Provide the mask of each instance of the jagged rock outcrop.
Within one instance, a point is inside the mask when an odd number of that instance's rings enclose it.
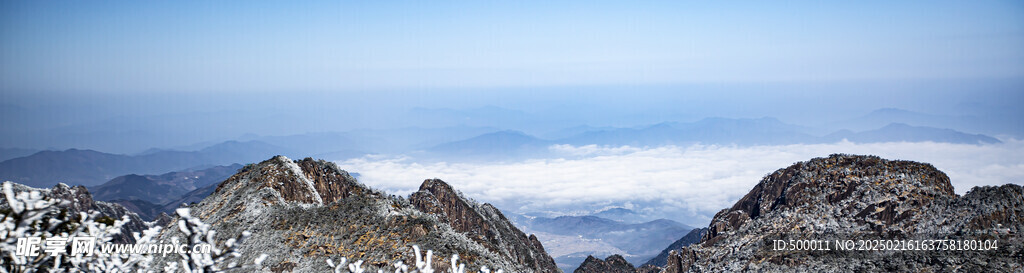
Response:
[[[329,272],[325,259],[345,257],[350,260],[363,260],[370,273],[379,269],[391,271],[395,262],[414,263],[412,245],[435,251],[433,264],[440,270],[446,270],[451,254],[459,254],[459,263],[465,263],[468,268],[499,268],[507,272],[559,272],[551,258],[536,239],[525,235],[510,224],[499,211],[488,204],[479,204],[463,197],[441,180],[429,180],[409,199],[394,196],[366,187],[332,163],[307,158],[295,162],[281,155],[263,162],[246,166],[233,176],[220,184],[214,193],[199,203],[190,207],[193,215],[211,225],[220,241],[235,237],[245,230],[253,235],[239,247],[240,261],[251,261],[261,254],[268,254],[262,269],[277,272]],[[181,234],[175,229],[167,229],[160,237],[165,240]]]
[[[98,212],[100,217],[107,217],[118,220],[125,216],[128,216],[129,222],[122,226],[120,233],[113,236],[114,238],[113,243],[134,243],[135,239],[132,235],[133,232],[141,232],[147,228],[146,222],[142,220],[139,216],[119,204],[94,200],[92,196],[86,188],[82,186],[77,186],[71,187],[61,182],[50,189],[42,189],[34,188],[16,183],[12,183],[12,190],[16,193],[27,191],[38,191],[45,197],[51,199],[62,200],[62,202],[56,203],[56,207],[63,212],[65,212],[75,220],[80,212],[92,213],[90,212]],[[8,207],[7,200],[0,197],[0,207]]]
[[[781,169],[767,176],[735,205],[716,214],[700,243],[670,253],[664,272],[732,272],[736,271],[859,272],[895,271],[912,272],[1021,272],[1022,268],[1022,241],[1019,233],[1024,227],[1024,190],[1018,185],[1011,184],[995,187],[976,187],[961,197],[955,194],[947,176],[929,164],[883,159],[873,156],[833,155],[826,158],[817,158]],[[995,251],[803,251],[772,250],[769,242],[775,239],[914,239],[999,240],[999,249]]]
[[[573,273],[635,273],[636,271],[633,265],[628,262],[622,256],[615,254],[617,255],[612,255],[603,260],[588,255],[586,259]]]
[[[483,243],[490,250],[538,272],[557,272],[557,267],[553,259],[544,250],[538,239],[533,235],[527,236],[517,228],[496,208],[489,204],[477,204],[462,196],[449,185],[438,179],[430,179],[423,182],[419,190],[410,196],[409,201],[418,209],[424,212],[438,215],[441,220],[447,223],[457,231],[465,234],[475,241]]]

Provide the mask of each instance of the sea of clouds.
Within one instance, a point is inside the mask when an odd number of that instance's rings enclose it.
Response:
[[[1024,182],[1024,140],[1004,139],[1001,144],[975,145],[926,142],[914,143],[881,143],[859,144],[845,141],[831,144],[808,144],[765,146],[729,146],[707,145],[647,147],[621,147],[554,145],[549,148],[556,156],[501,163],[456,163],[444,162],[422,163],[403,156],[370,156],[337,162],[343,169],[360,174],[359,180],[367,185],[405,196],[415,190],[424,179],[440,178],[473,199],[494,204],[502,209],[520,213],[541,212],[568,214],[581,214],[611,207],[625,207],[653,216],[673,219],[696,226],[705,225],[716,212],[731,205],[749,191],[764,175],[797,162],[838,153],[877,155],[887,159],[909,160],[930,163],[948,175],[957,193],[962,194],[976,186]]]

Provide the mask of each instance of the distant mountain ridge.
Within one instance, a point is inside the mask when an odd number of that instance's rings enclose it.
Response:
[[[870,112],[862,116],[852,119],[833,122],[823,126],[834,130],[845,129],[855,131],[865,131],[895,123],[936,128],[946,128],[966,132],[971,132],[989,135],[1002,135],[1006,134],[1018,137],[1024,136],[1024,126],[1004,126],[1006,121],[992,116],[954,115],[930,114],[895,108],[882,108]]]
[[[186,170],[167,173],[160,175],[143,175],[131,174],[117,177],[103,184],[89,188],[96,200],[119,203],[136,213],[146,220],[151,220],[161,213],[173,214],[173,210],[183,203],[199,202],[208,195],[213,192],[213,188],[220,182],[227,179],[243,166],[239,164],[228,165],[196,170]]]
[[[964,144],[996,144],[1002,142],[994,137],[981,134],[971,134],[949,129],[893,123],[877,129],[857,132],[846,130],[839,130],[823,136],[812,134],[815,129],[785,123],[774,118],[747,119],[708,118],[689,123],[669,122],[634,128],[605,128],[597,130],[579,132],[572,136],[556,139],[543,139],[518,131],[502,131],[487,133],[461,140],[440,144],[427,150],[433,156],[445,159],[514,159],[529,156],[539,157],[550,155],[548,148],[552,144],[587,145],[627,145],[636,147],[670,145],[684,146],[695,144],[736,145],[777,145],[833,143],[845,140],[857,143],[903,142],[929,142]]]
[[[261,142],[246,142],[228,141],[196,151],[191,152],[177,151],[162,151],[136,156],[112,154],[89,150],[70,149],[63,151],[44,151],[28,156],[0,162],[0,180],[9,180],[35,187],[49,187],[58,183],[73,185],[95,186],[108,181],[118,176],[129,174],[144,174],[165,173],[189,168],[216,165],[226,165],[254,161],[281,153],[281,148]]]
[[[717,144],[724,144],[735,143],[740,144],[763,145],[801,143],[813,141],[815,137],[807,133],[807,129],[802,127],[782,122],[774,118],[746,119],[714,118],[707,118],[694,122],[666,122],[639,128],[621,128],[606,130],[584,132],[575,136],[554,141],[561,144],[585,145],[589,144],[612,145],[651,146],[672,144],[673,145],[686,145],[694,143]]]
[[[980,134],[970,134],[957,131],[950,129],[944,129],[920,126],[912,126],[901,123],[893,123],[881,128],[874,130],[865,131],[856,133],[845,130],[836,132],[823,137],[825,141],[838,141],[844,139],[857,143],[896,142],[920,142],[927,141],[947,143],[972,144],[990,144],[1001,143],[1001,141],[993,137]]]
[[[131,174],[117,177],[103,184],[90,188],[94,198],[101,201],[120,200],[129,200],[133,199],[142,200],[156,204],[163,204],[176,199],[191,191],[221,182],[232,175],[243,166],[239,164],[235,164],[227,166],[219,166],[200,170],[171,172],[160,175],[145,175]]]
[[[544,140],[531,136],[519,131],[506,130],[479,135],[468,139],[441,144],[426,150],[438,156],[449,157],[456,157],[464,159],[494,159],[513,158],[523,156],[535,156],[542,155],[547,152],[547,146],[555,143],[550,141]]]
[[[540,217],[531,217],[517,216],[515,223],[527,231],[537,233],[539,238],[545,243],[549,253],[553,255],[560,268],[567,272],[572,271],[589,256],[597,255],[602,256],[617,254],[624,255],[624,259],[631,260],[638,264],[642,263],[655,256],[659,250],[665,248],[670,242],[682,237],[693,228],[671,220],[661,219],[638,223],[630,223],[603,218],[591,215],[585,216],[561,216],[552,218]]]

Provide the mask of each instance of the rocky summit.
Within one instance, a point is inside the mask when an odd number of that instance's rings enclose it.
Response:
[[[714,217],[700,243],[672,251],[662,272],[729,272],[744,271],[767,272],[877,272],[888,271],[911,272],[1021,272],[1023,259],[1020,232],[1024,230],[1024,190],[1018,185],[973,188],[962,197],[955,194],[947,176],[929,164],[883,159],[873,156],[833,155],[798,163],[770,174],[730,208],[722,210]],[[998,241],[998,248],[985,251],[943,250],[899,250],[841,251],[836,244],[825,246],[829,251],[779,248],[772,244],[780,240],[854,240],[856,249],[865,240],[919,240]]]
[[[608,273],[630,273],[637,272],[633,265],[628,262],[621,255],[612,255],[603,260],[599,259],[589,255],[584,262],[573,273],[599,272]]]
[[[479,204],[469,201],[449,185],[437,178],[424,181],[418,192],[413,193],[409,199],[414,206],[421,211],[435,215],[441,220],[457,231],[464,234],[477,242],[481,242],[491,251],[509,259],[513,262],[527,267],[537,272],[552,272],[556,267],[554,260],[544,251],[543,247],[535,235],[527,236],[517,228],[496,208],[489,204]]]
[[[283,156],[243,167],[239,172],[220,184],[212,195],[190,208],[192,215],[211,225],[219,241],[235,238],[245,230],[253,234],[237,248],[241,254],[238,261],[251,261],[263,254],[268,254],[260,270],[272,272],[331,272],[325,260],[344,257],[350,260],[363,260],[368,272],[391,271],[394,263],[415,264],[412,246],[433,250],[434,266],[445,272],[452,254],[459,254],[459,263],[465,263],[468,268],[479,268],[483,266],[508,272],[559,272],[553,261],[534,236],[527,236],[513,226],[499,211],[489,204],[481,204],[464,197],[443,181],[434,179],[425,181],[417,192],[406,198],[386,194],[363,185],[332,163],[308,158],[294,162]],[[161,235],[161,239],[182,235],[174,228],[168,228]]]

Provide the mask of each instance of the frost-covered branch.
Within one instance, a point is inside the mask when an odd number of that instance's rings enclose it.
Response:
[[[113,236],[120,233],[121,227],[129,221],[126,216],[109,224],[96,221],[101,214],[94,212],[90,213],[80,212],[76,218],[57,209],[58,201],[47,198],[38,191],[26,191],[14,193],[12,182],[4,182],[2,186],[6,208],[0,221],[0,248],[4,256],[0,259],[0,272],[28,272],[51,271],[84,272],[122,272],[145,271],[145,266],[151,258],[146,255],[132,254],[109,254],[95,251],[96,244],[105,244],[114,240]],[[135,234],[137,240],[142,243],[149,242],[159,229],[146,230],[147,235],[140,237]],[[76,238],[85,239],[86,244],[78,245]],[[73,253],[66,253],[69,245]]]
[[[164,269],[168,272],[176,272],[180,265],[185,272],[199,273],[210,272],[223,272],[223,270],[254,266],[259,266],[266,257],[266,253],[260,256],[251,265],[243,266],[234,261],[224,265],[227,259],[241,256],[237,249],[252,233],[246,231],[242,232],[238,237],[229,239],[219,247],[215,239],[216,231],[211,229],[210,225],[202,222],[199,218],[192,216],[189,208],[180,208],[175,211],[180,218],[177,224],[178,228],[187,238],[186,242],[188,249],[194,249],[200,245],[210,245],[210,251],[192,251],[188,253],[177,253],[182,258],[177,262],[168,262]],[[178,238],[176,237],[171,240],[177,242]]]
[[[393,266],[395,267],[394,273],[434,273],[435,271],[431,265],[433,253],[431,250],[427,250],[426,254],[422,256],[419,246],[413,244],[413,253],[415,261],[414,268],[410,268],[401,261],[397,261]],[[465,264],[458,263],[459,256],[455,253],[451,259],[451,266],[447,273],[465,273]],[[337,265],[330,259],[326,260],[327,264],[331,267],[334,273],[346,273],[344,271],[347,259],[342,257]],[[348,265],[348,273],[364,273],[365,269],[361,266],[364,261],[360,260]],[[487,273],[491,273],[490,269],[485,266],[480,269],[480,272]],[[503,273],[502,269],[493,273]],[[377,273],[384,273],[382,269]]]
[[[54,257],[47,255],[37,255],[33,257],[25,255],[18,255],[17,241],[29,238],[53,237],[54,233],[63,221],[57,217],[57,210],[51,206],[57,202],[45,198],[37,191],[14,193],[12,182],[4,182],[2,188],[7,206],[7,210],[0,221],[0,250],[3,256],[0,260],[0,271],[5,272],[36,272],[38,269],[59,266],[60,261],[53,261]]]
[[[103,220],[98,212],[70,214],[55,207],[60,201],[47,198],[38,191],[26,191],[15,193],[11,182],[4,182],[2,188],[4,205],[0,207],[0,273],[61,272],[152,272],[150,265],[156,254],[143,251],[101,251],[99,246],[109,246],[129,218],[125,216],[118,220]],[[177,211],[181,218],[178,227],[188,238],[188,248],[194,250],[198,244],[209,244],[211,252],[191,251],[187,254],[179,253],[181,259],[163,268],[165,272],[176,272],[179,268],[187,272],[220,272],[224,269],[241,268],[235,263],[224,264],[230,258],[239,256],[236,247],[249,235],[246,231],[240,236],[220,244],[214,242],[215,231],[197,218],[190,216],[188,209]],[[157,245],[156,239],[161,232],[161,227],[152,227],[141,233],[132,233],[136,245]],[[263,255],[256,259],[252,265],[259,265],[267,256]]]

